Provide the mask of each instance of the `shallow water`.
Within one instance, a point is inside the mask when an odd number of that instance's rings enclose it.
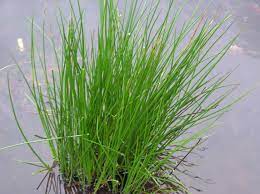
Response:
[[[241,85],[234,95],[235,96],[252,88],[257,87],[246,99],[234,106],[233,110],[225,115],[221,120],[206,145],[208,149],[202,153],[204,157],[195,161],[199,166],[193,169],[194,173],[199,176],[206,179],[211,179],[210,184],[206,184],[199,180],[196,181],[187,179],[187,183],[203,190],[204,193],[211,194],[257,194],[260,181],[260,168],[259,164],[260,158],[260,133],[259,129],[260,123],[260,100],[259,102],[260,92],[260,4],[260,0],[217,0],[211,5],[208,14],[221,16],[227,13],[231,13],[235,19],[235,23],[228,35],[230,37],[240,32],[240,37],[220,65],[218,71],[225,72],[239,66],[231,76],[230,82],[235,83],[240,83]],[[13,63],[10,54],[14,55],[23,65],[25,69],[29,66],[26,62],[28,51],[28,46],[30,26],[26,20],[27,17],[33,16],[37,22],[45,18],[46,22],[52,25],[56,23],[53,18],[55,5],[63,6],[64,1],[58,0],[43,0],[39,1],[31,0],[0,0],[0,69]],[[38,134],[40,126],[36,116],[30,111],[31,107],[28,101],[24,97],[24,85],[21,80],[21,76],[17,72],[12,65],[10,67],[0,72],[0,147],[20,142],[22,139],[16,127],[10,108],[7,89],[7,72],[10,72],[11,84],[20,117],[24,126],[31,135]],[[26,147],[21,147],[10,151],[0,152],[0,193],[7,194],[19,193],[20,194],[43,193],[35,190],[42,176],[31,176],[31,173],[37,169],[32,167],[17,163],[16,160],[35,160],[29,151]],[[93,27],[97,20],[96,13],[97,8],[93,0],[89,0],[87,6],[87,12],[91,18],[88,22],[89,26]],[[17,38],[22,38],[24,42],[24,52],[20,52],[17,46]],[[189,15],[193,9],[196,2],[194,1],[185,8],[185,15]],[[55,26],[50,26],[50,32],[55,30]],[[162,6],[166,5],[167,0],[162,0]],[[45,147],[40,147],[43,153],[45,151]],[[203,6],[208,5],[205,2]]]

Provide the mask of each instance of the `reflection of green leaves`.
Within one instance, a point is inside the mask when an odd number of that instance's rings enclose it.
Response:
[[[149,4],[142,5],[141,1],[128,1],[129,7],[120,18],[115,1],[100,1],[100,20],[98,34],[89,41],[86,39],[84,18],[82,9],[75,10],[71,3],[71,17],[68,22],[60,13],[59,25],[62,53],[57,52],[54,41],[49,39],[57,62],[58,72],[48,72],[47,61],[45,54],[45,37],[44,26],[42,32],[42,46],[43,56],[39,54],[36,48],[32,22],[31,48],[32,84],[23,75],[30,91],[31,97],[39,116],[47,139],[29,141],[18,121],[11,96],[10,97],[15,118],[25,142],[41,162],[43,166],[48,166],[30,144],[38,142],[47,142],[54,160],[58,162],[59,168],[65,182],[69,183],[79,180],[82,187],[93,184],[96,192],[103,185],[110,186],[113,191],[127,193],[142,193],[147,182],[152,182],[157,189],[165,193],[175,191],[186,193],[186,187],[173,175],[168,174],[166,169],[170,166],[177,165],[177,161],[171,160],[171,156],[181,152],[180,148],[188,145],[203,135],[204,129],[187,137],[186,132],[201,124],[216,120],[230,105],[220,106],[233,88],[223,85],[228,76],[211,76],[212,72],[231,46],[235,39],[233,39],[212,55],[213,49],[225,33],[223,26],[229,19],[228,17],[216,24],[204,20],[204,16],[195,17],[196,13],[181,26],[177,25],[182,8],[175,10],[174,0],[169,2],[168,10],[164,13],[162,21],[159,12],[159,1]],[[36,60],[40,62],[40,68],[36,64]],[[165,183],[166,187],[160,188],[161,184]],[[121,183],[120,189],[117,181]]]

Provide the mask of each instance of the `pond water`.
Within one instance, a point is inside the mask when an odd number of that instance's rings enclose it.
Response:
[[[199,180],[195,181],[191,179],[187,179],[187,184],[203,190],[204,194],[255,194],[259,193],[260,174],[260,128],[260,54],[260,0],[216,0],[210,5],[209,14],[218,15],[222,16],[227,13],[232,13],[235,23],[227,36],[233,36],[240,32],[239,38],[225,58],[221,63],[218,70],[221,72],[226,72],[231,70],[238,66],[230,78],[230,82],[235,83],[240,83],[239,89],[234,93],[234,97],[237,96],[251,88],[255,88],[251,94],[235,106],[232,111],[226,114],[220,121],[206,144],[208,149],[202,153],[203,158],[194,159],[198,166],[193,169],[194,174],[206,179],[211,179],[210,184]],[[25,68],[30,65],[27,62],[29,34],[30,28],[26,18],[33,16],[37,22],[45,18],[46,22],[50,24],[50,29],[55,30],[55,23],[53,19],[56,6],[64,6],[65,1],[61,0],[0,0],[0,6],[0,95],[0,147],[21,142],[22,140],[14,121],[10,108],[7,86],[7,75],[8,71],[14,96],[23,127],[27,129],[26,132],[32,135],[37,134],[40,130],[40,125],[35,114],[31,110],[29,103],[24,97],[24,85],[21,80],[21,77],[12,65],[13,61],[11,59],[12,55],[20,61]],[[33,156],[26,147],[22,147],[0,153],[0,193],[7,194],[17,193],[21,194],[44,193],[35,190],[42,176],[31,176],[31,173],[37,170],[37,168],[18,163],[17,160],[34,160]],[[97,8],[94,0],[89,0],[86,7],[90,19],[88,22],[89,26],[93,26],[97,21],[96,12]],[[189,15],[198,1],[194,0],[189,2],[183,13]],[[21,53],[17,47],[17,38],[23,39],[24,47],[24,51]],[[38,147],[42,152],[46,153],[46,148]],[[162,6],[166,5],[167,0],[162,0]],[[208,1],[204,1],[203,6],[208,5]],[[190,190],[195,194],[197,191]],[[2,69],[8,65],[8,68]]]

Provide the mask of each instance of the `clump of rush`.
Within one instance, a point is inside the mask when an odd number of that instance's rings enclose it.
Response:
[[[162,15],[159,10],[160,1],[153,1],[145,4],[137,0],[125,2],[125,8],[119,15],[117,2],[113,1],[100,1],[100,20],[98,30],[90,40],[86,38],[86,34],[83,10],[78,6],[71,6],[71,17],[67,21],[61,14],[58,24],[61,45],[57,46],[54,40],[50,40],[56,60],[57,71],[48,71],[45,53],[45,33],[43,29],[42,54],[36,55],[38,51],[33,28],[31,38],[31,51],[32,81],[25,79],[42,125],[45,136],[36,142],[47,142],[53,159],[53,164],[48,164],[35,149],[18,120],[13,103],[12,94],[10,97],[14,114],[20,131],[26,143],[39,160],[42,172],[47,172],[44,179],[47,183],[46,194],[51,189],[57,192],[63,190],[67,193],[185,193],[187,189],[185,185],[178,177],[186,160],[179,154],[189,152],[202,136],[211,124],[229,108],[230,104],[222,104],[233,88],[225,86],[224,82],[229,75],[213,75],[212,72],[234,41],[233,39],[221,48],[214,48],[229,27],[226,27],[228,16],[217,23],[206,20],[204,16],[199,16],[197,11],[184,23],[180,26],[181,7],[179,8],[170,0],[167,9]]]

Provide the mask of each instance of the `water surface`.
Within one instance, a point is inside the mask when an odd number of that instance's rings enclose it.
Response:
[[[235,106],[232,111],[226,114],[221,120],[218,127],[212,132],[212,136],[207,143],[208,149],[202,153],[204,157],[195,161],[199,166],[193,169],[195,174],[206,179],[211,179],[210,184],[206,184],[199,180],[195,181],[190,179],[186,180],[188,185],[193,185],[201,189],[207,194],[255,194],[259,193],[260,174],[260,133],[259,129],[260,123],[260,104],[259,100],[260,94],[260,78],[259,74],[260,70],[260,0],[217,0],[211,5],[208,14],[212,15],[221,16],[228,13],[232,14],[236,22],[227,36],[231,37],[240,32],[240,37],[220,65],[218,71],[223,72],[229,71],[239,66],[230,78],[230,82],[241,84],[240,88],[234,93],[234,97],[254,87],[257,87],[247,98]],[[22,63],[24,68],[29,68],[27,61],[29,36],[30,26],[25,18],[33,16],[37,23],[44,18],[50,25],[49,32],[55,32],[55,25],[54,15],[56,5],[63,6],[65,1],[57,0],[50,1],[44,0],[39,1],[31,0],[0,0],[0,68],[12,64],[11,55],[13,55]],[[12,66],[0,72],[0,147],[20,142],[23,140],[19,134],[10,110],[7,87],[7,71],[11,79],[11,84],[20,118],[27,132],[32,135],[40,133],[40,125],[35,114],[32,111],[30,103],[24,98],[24,85],[18,72]],[[43,193],[35,190],[42,176],[31,176],[31,173],[37,169],[32,167],[17,163],[16,160],[36,160],[25,146],[10,151],[0,153],[0,193],[7,194],[19,193],[20,194]],[[97,8],[93,0],[87,2],[87,7],[89,18],[88,25],[93,27],[97,20],[96,14]],[[198,1],[190,1],[183,14],[189,15]],[[24,42],[25,51],[21,53],[17,47],[17,38],[22,38]],[[46,152],[45,147],[38,147],[42,152]],[[167,0],[162,0],[162,7],[166,5]],[[203,6],[208,4],[206,0]]]

